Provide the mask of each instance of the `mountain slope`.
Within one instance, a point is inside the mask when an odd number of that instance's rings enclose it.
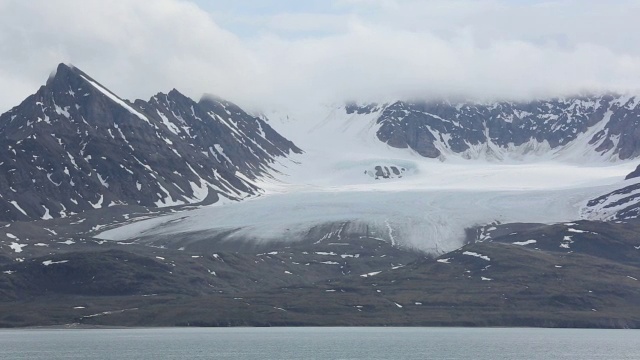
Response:
[[[124,204],[140,205],[153,207],[216,201],[219,195],[232,199],[239,199],[258,193],[260,189],[252,181],[265,173],[277,157],[300,151],[295,145],[277,134],[262,120],[248,115],[233,104],[211,99],[196,103],[174,90],[167,95],[159,94],[147,102],[139,100],[133,104],[121,99],[79,69],[60,63],[55,74],[33,95],[0,117],[0,176],[0,221],[56,218],[92,209]]]
[[[132,326],[276,326],[281,325],[476,326],[605,327],[640,328],[640,280],[638,225],[582,221],[548,226],[537,224],[500,225],[490,231],[492,238],[465,246],[435,259],[372,238],[343,237],[342,241],[258,244],[253,247],[226,242],[217,243],[218,250],[212,254],[209,248],[174,249],[141,243],[124,245],[115,243],[74,245],[75,251],[29,258],[19,263],[0,263],[0,327],[69,324]]]

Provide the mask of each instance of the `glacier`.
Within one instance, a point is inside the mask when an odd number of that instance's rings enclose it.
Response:
[[[341,107],[329,107],[322,110],[294,116],[275,112],[267,115],[273,128],[305,150],[304,154],[293,154],[287,159],[278,159],[271,174],[253,182],[264,191],[260,195],[243,201],[209,205],[124,225],[98,234],[98,238],[106,240],[163,239],[177,239],[187,236],[203,239],[222,236],[224,241],[254,241],[258,243],[302,241],[322,241],[332,237],[338,239],[366,235],[398,246],[414,248],[432,254],[441,254],[460,248],[466,240],[465,229],[492,223],[526,222],[547,223],[565,222],[580,219],[586,202],[593,197],[619,188],[625,176],[635,168],[636,163],[592,158],[587,161],[572,161],[584,152],[585,140],[581,138],[567,147],[563,153],[546,154],[534,153],[496,159],[477,157],[473,160],[452,156],[442,159],[427,159],[408,149],[393,148],[376,139],[378,113],[348,114]],[[394,166],[403,170],[402,175],[387,179],[369,176],[376,166]]]

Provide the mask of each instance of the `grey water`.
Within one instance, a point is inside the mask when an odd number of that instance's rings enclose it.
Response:
[[[562,359],[640,359],[640,330],[543,329],[521,328],[355,328],[177,328],[143,329],[29,329],[0,331],[0,359],[265,359]]]

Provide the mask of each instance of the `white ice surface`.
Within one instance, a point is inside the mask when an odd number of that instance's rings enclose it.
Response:
[[[496,222],[530,222],[551,223],[572,221],[580,218],[580,210],[589,199],[620,187],[620,181],[638,165],[631,162],[589,161],[577,163],[539,155],[501,162],[482,160],[467,160],[452,157],[442,161],[424,158],[407,149],[391,148],[375,138],[377,114],[361,115],[347,115],[339,110],[332,110],[326,118],[318,119],[311,117],[298,121],[273,115],[271,125],[304,149],[304,154],[281,160],[275,165],[279,173],[274,173],[275,179],[266,179],[257,184],[266,191],[262,196],[238,203],[210,206],[131,224],[102,233],[97,237],[109,240],[125,240],[144,236],[171,235],[187,232],[202,231],[220,232],[234,230],[230,238],[254,239],[258,241],[281,240],[297,241],[315,225],[347,222],[364,233],[369,225],[370,236],[436,253],[444,253],[460,247],[465,239],[465,228]],[[379,165],[393,165],[406,169],[402,178],[376,180],[364,173]],[[572,147],[566,150],[577,154],[585,150]]]

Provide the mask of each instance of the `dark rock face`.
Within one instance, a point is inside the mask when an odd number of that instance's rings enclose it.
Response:
[[[347,114],[370,114],[372,113],[380,110],[380,106],[377,104],[371,104],[361,105],[351,102],[352,103],[347,103],[346,107],[345,105],[345,110]]]
[[[370,176],[377,180],[380,179],[385,179],[402,178],[404,173],[406,172],[406,168],[400,166],[390,165],[376,165],[373,169],[369,170],[365,170],[365,174]]]
[[[640,164],[637,168],[625,177],[625,180],[627,180],[635,178],[640,177]]]
[[[90,209],[122,204],[141,205],[151,207],[214,201],[219,194],[236,200],[260,191],[248,180],[263,175],[275,158],[300,150],[293,144],[279,135],[264,121],[249,115],[231,103],[210,99],[197,103],[174,90],[166,94],[158,94],[148,102],[140,100],[130,103],[119,98],[79,69],[61,64],[54,75],[33,95],[0,117],[0,190],[0,219],[5,221],[60,217]]]
[[[470,151],[472,147],[485,147],[485,152],[490,153],[495,149],[507,150],[511,146],[517,147],[529,143],[547,143],[550,149],[558,149],[568,145],[583,135],[589,136],[588,143],[594,153],[609,153],[622,160],[640,156],[640,98],[606,95],[529,102],[525,103],[501,102],[487,104],[467,103],[452,103],[444,101],[420,102],[397,102],[384,107],[378,120],[380,127],[377,133],[378,138],[391,146],[399,148],[409,148],[426,157],[435,158],[441,156],[443,150],[459,154]]]

